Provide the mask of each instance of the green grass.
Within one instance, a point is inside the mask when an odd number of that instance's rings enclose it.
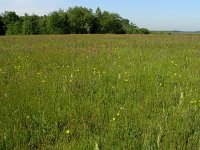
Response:
[[[93,150],[95,146],[103,150],[134,149],[143,150],[156,149],[171,150],[178,149],[182,150],[187,149],[199,150],[200,144],[200,35],[51,35],[49,36],[10,36],[0,37],[0,149],[14,149],[18,150],[29,149],[75,149],[89,149]]]

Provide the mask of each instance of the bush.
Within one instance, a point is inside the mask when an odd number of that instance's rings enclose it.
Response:
[[[141,34],[150,34],[150,31],[149,30],[145,28],[141,28],[140,31]]]

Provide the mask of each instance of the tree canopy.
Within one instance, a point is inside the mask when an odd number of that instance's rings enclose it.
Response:
[[[44,34],[71,34],[69,33],[78,34],[104,34],[108,33],[117,34],[150,34],[149,30],[145,28],[141,28],[141,29],[127,19],[123,18],[118,14],[114,13],[111,13],[107,11],[102,11],[98,7],[95,12],[91,9],[75,6],[77,7],[70,8],[66,11],[62,10],[55,11],[47,15],[42,16],[25,14],[24,16],[18,16],[15,12],[11,11],[7,11],[0,15],[0,35],[14,35],[21,34],[25,35]]]

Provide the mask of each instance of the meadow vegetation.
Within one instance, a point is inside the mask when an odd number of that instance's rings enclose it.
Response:
[[[111,35],[70,35],[26,36],[8,36],[0,37],[0,149],[14,149],[18,150],[27,149],[103,149],[139,149],[143,150],[148,149],[156,149],[171,150],[178,149],[182,150],[187,149],[199,149],[200,145],[200,41],[200,35]]]

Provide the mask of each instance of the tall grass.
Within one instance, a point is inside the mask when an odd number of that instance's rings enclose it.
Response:
[[[199,149],[200,145],[200,41],[200,35],[194,35],[77,35],[52,35],[48,36],[10,36],[0,37],[0,149],[64,149],[164,149],[168,150],[172,149]]]

